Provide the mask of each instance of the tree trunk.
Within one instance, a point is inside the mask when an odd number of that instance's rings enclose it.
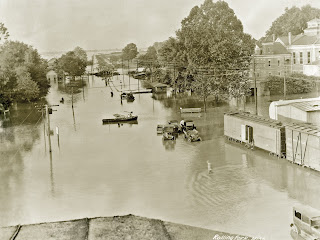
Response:
[[[204,107],[204,112],[206,112],[206,96],[203,97]]]

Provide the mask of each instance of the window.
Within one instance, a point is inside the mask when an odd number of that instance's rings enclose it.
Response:
[[[296,64],[296,54],[297,53],[293,52],[293,64]],[[319,52],[320,52],[320,51],[319,50]]]
[[[281,72],[278,72],[279,77],[281,74]]]
[[[267,51],[269,54],[270,52],[270,48],[268,46]]]
[[[270,68],[271,64],[271,60],[268,60],[268,65]]]
[[[303,52],[300,52],[300,64],[303,64]]]
[[[278,66],[280,66],[280,60],[278,60]]]
[[[311,61],[311,57],[310,52],[307,52],[308,59],[308,63],[312,62]]]
[[[296,211],[295,212],[295,217],[301,220],[301,213]]]

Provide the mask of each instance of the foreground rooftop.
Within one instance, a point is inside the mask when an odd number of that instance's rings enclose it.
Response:
[[[250,239],[252,238],[205,229],[167,222],[159,220],[140,217],[132,215],[127,215],[125,216],[106,217],[94,218],[88,218],[68,221],[44,223],[37,224],[7,227],[0,228],[0,239],[3,240],[44,240],[42,239],[51,240],[55,239],[64,240],[70,239],[83,240],[132,240],[136,239],[141,240],[199,240],[214,239],[214,237],[222,239],[238,239],[235,237],[243,237],[239,239]]]

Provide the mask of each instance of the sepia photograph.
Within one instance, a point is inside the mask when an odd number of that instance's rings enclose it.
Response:
[[[37,0],[0,0],[0,240],[320,240],[320,0]]]

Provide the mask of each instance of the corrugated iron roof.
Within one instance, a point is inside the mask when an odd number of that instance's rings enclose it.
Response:
[[[286,128],[295,130],[301,132],[302,132],[313,135],[320,137],[320,127],[317,126],[313,124],[309,123],[288,123],[284,124]]]
[[[318,100],[314,100],[316,101],[311,101],[297,102],[290,104],[290,105],[299,109],[303,111],[309,112],[314,111],[320,111],[320,101]]]
[[[275,128],[282,128],[283,126],[281,122],[279,121],[264,117],[256,115],[251,114],[247,112],[228,112],[230,113],[225,113],[225,115],[233,116],[239,118],[247,120],[254,122],[256,122]]]

